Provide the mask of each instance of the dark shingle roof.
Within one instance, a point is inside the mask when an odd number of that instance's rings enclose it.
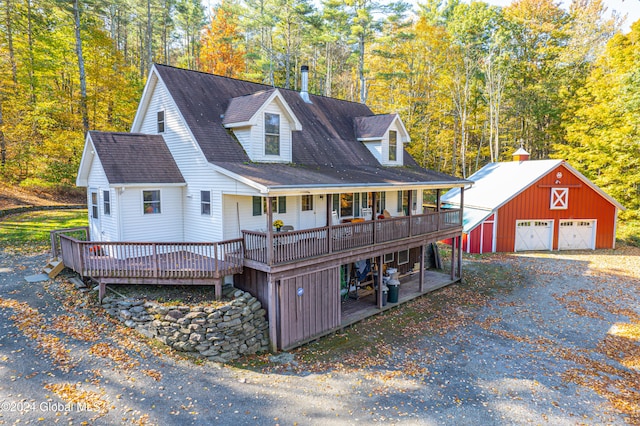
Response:
[[[356,117],[355,121],[356,131],[356,137],[359,139],[382,139],[391,124],[396,117],[396,114],[386,114],[382,115],[378,115],[365,117]]]
[[[238,97],[231,99],[223,118],[222,123],[224,125],[249,121],[273,93],[275,89],[259,92],[254,94]]]
[[[148,183],[153,184],[186,183],[162,136],[131,133],[109,132],[102,132],[90,131],[89,135],[110,184],[135,184]]]
[[[311,103],[306,103],[297,91],[279,88],[280,93],[302,126],[302,130],[292,132],[292,164],[252,163],[240,144],[224,126],[222,122],[240,121],[250,113],[268,92],[272,93],[273,87],[235,79],[161,65],[155,65],[158,74],[170,93],[206,158],[209,162],[269,186],[314,185],[325,185],[337,182],[359,184],[394,182],[451,182],[452,186],[466,181],[420,168],[417,164],[405,151],[405,167],[382,167],[365,145],[356,139],[356,123],[359,117],[373,117],[371,123],[374,130],[384,125],[387,119],[389,124],[395,115],[375,116],[366,105],[322,96],[310,95]],[[248,105],[246,115],[240,108]]]

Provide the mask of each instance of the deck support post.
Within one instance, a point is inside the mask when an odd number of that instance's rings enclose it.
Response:
[[[103,280],[99,280],[98,287],[98,302],[101,304],[106,292],[106,284]]]
[[[273,220],[272,201],[272,197],[266,197],[266,202],[267,230],[267,250],[266,257],[267,265],[273,265],[274,255],[273,232]]]
[[[458,238],[458,253],[457,258],[458,256],[457,263],[457,278],[461,279],[462,273],[462,238],[460,235]]]
[[[424,288],[424,283],[425,261],[425,257],[426,253],[424,244],[423,243],[420,247],[420,252],[419,259],[420,257],[419,278],[419,292],[423,294]]]
[[[412,237],[413,235],[412,225],[413,219],[412,221],[413,211],[412,207],[413,205],[413,190],[408,190],[408,201],[407,214],[409,218],[409,222],[408,226],[409,230],[409,236]]]
[[[276,353],[278,348],[277,333],[277,312],[279,308],[277,301],[276,286],[272,274],[267,274],[268,284],[267,282],[268,300],[268,309],[269,333],[270,349],[272,353]]]
[[[376,233],[376,221],[378,220],[377,216],[378,216],[376,205],[377,201],[377,193],[373,191],[372,196],[372,221],[373,219],[372,240],[373,244],[377,244]]]
[[[455,260],[456,256],[456,249],[457,237],[452,237],[451,242],[452,240],[451,247],[451,271],[450,277],[451,275],[451,280],[455,280],[456,266]]]
[[[327,253],[333,253],[333,247],[332,240],[333,242],[332,215],[332,194],[326,194],[326,223],[328,228],[327,233]]]
[[[215,300],[221,300],[222,298],[222,284],[223,278],[217,277],[218,278],[214,278],[213,283],[214,281]]]
[[[383,303],[383,293],[382,289],[383,289],[382,285],[383,281],[383,256],[379,256],[377,259],[377,281],[378,279],[377,286],[377,291],[376,293],[377,297],[377,301],[376,301],[378,309],[382,309]],[[374,288],[376,285],[374,276],[374,278]]]

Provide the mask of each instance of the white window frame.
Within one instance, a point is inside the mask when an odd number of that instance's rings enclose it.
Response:
[[[392,263],[394,260],[394,253],[392,252],[390,253],[385,253],[384,256],[383,263]]]
[[[569,188],[551,188],[550,203],[550,210],[564,210],[568,209],[568,202]]]
[[[280,114],[274,113],[264,112],[264,156],[280,156],[281,150],[281,121]],[[272,116],[277,117],[278,121],[277,128],[277,133],[273,133],[267,132],[267,116]],[[268,137],[277,137],[277,153],[273,153],[267,152],[267,145],[268,147],[267,141]]]
[[[161,200],[162,198],[160,190],[142,190],[142,207],[143,215],[154,214],[161,214],[162,210],[161,205]],[[158,193],[158,200],[145,201],[145,193]],[[157,204],[157,210],[151,204]],[[148,208],[152,208],[152,211],[147,211]]]
[[[395,130],[389,130],[388,135],[388,161],[390,162],[394,162],[398,161],[398,132]],[[395,143],[392,145],[391,141],[392,137],[391,138],[392,133],[394,136]]]
[[[99,219],[99,195],[98,190],[91,190],[90,193],[91,214],[91,218],[94,219]]]
[[[103,193],[103,213],[106,217],[111,215],[111,208],[110,191],[108,190],[104,190]]]
[[[201,209],[201,215],[206,216],[211,216],[211,191],[202,190],[200,191]],[[204,197],[205,193],[208,197],[208,200],[205,200]]]
[[[157,111],[157,133],[164,133],[165,131],[165,125],[166,119],[164,110],[159,110],[161,111]]]

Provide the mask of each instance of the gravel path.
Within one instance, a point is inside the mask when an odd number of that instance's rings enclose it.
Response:
[[[101,309],[61,277],[52,282],[27,283],[23,277],[39,273],[46,262],[46,255],[24,256],[0,252],[0,424],[29,423],[107,424],[336,425],[348,424],[473,425],[548,424],[555,425],[636,423],[640,421],[638,359],[640,248],[623,248],[613,251],[561,254],[499,255],[466,259],[463,283],[454,285],[371,319],[338,334],[274,358],[264,355],[246,359],[231,367],[179,357],[104,318]]]

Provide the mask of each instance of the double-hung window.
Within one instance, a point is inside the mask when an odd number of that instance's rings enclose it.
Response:
[[[280,155],[280,117],[278,114],[266,113],[264,115],[264,124],[265,151],[265,155]]]
[[[110,209],[111,211],[110,204],[110,191],[106,190],[104,191],[103,192],[103,207],[104,215],[109,215],[111,214]]]
[[[388,160],[391,161],[397,161],[397,132],[390,129],[389,134],[389,141]]]
[[[209,191],[201,191],[201,215],[211,215],[211,192]]]
[[[91,216],[94,220],[99,218],[99,211],[98,196],[98,192],[92,191],[91,194]]]
[[[157,133],[163,133],[165,130],[165,112],[163,111],[158,111],[157,114]]]
[[[161,210],[160,191],[158,190],[144,190],[143,193],[143,210],[144,214],[160,214]]]

